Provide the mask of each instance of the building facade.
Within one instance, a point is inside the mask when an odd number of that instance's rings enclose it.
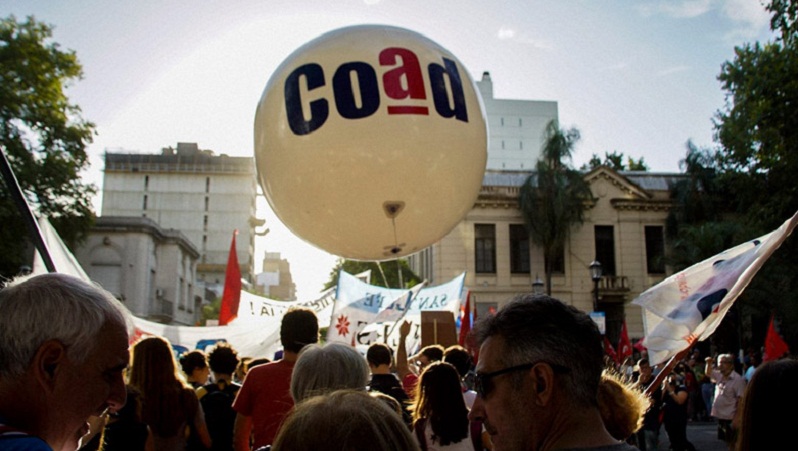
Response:
[[[606,320],[606,336],[616,344],[622,323],[626,321],[630,337],[640,339],[643,335],[642,311],[630,302],[645,290],[663,280],[670,271],[665,265],[665,226],[668,213],[673,205],[670,199],[670,186],[683,175],[640,172],[617,172],[605,166],[584,174],[594,200],[586,205],[585,222],[574,227],[551,282],[551,295],[586,312],[593,312],[594,286],[589,267],[595,259],[601,263],[604,272],[598,283],[598,302],[596,311],[604,312]],[[530,243],[518,202],[519,189],[531,172],[487,170],[481,191],[474,207],[450,233],[437,243],[410,258],[411,269],[434,285],[451,279],[463,271],[467,271],[465,283],[479,316],[500,307],[514,295],[532,291],[532,284],[538,279],[545,279],[544,262],[542,249]]]
[[[288,301],[296,301],[296,287],[291,275],[290,264],[286,259],[282,258],[280,252],[266,252],[263,261],[263,272],[257,274],[256,281],[257,290],[264,294],[267,297],[274,299]]]
[[[481,80],[476,82],[486,111],[488,130],[488,155],[486,167],[491,170],[533,170],[540,156],[541,146],[545,137],[545,130],[548,123],[558,118],[558,107],[556,102],[494,98],[492,81],[489,72],[484,72]]]
[[[103,188],[102,216],[142,217],[151,219],[162,228],[179,230],[200,251],[196,271],[198,284],[216,291],[222,286],[233,233],[237,229],[236,250],[243,278],[251,282],[254,274],[254,246],[255,228],[264,222],[256,218],[256,201],[257,189],[255,165],[253,157],[233,157],[215,154],[208,150],[200,150],[196,143],[178,143],[177,148],[166,148],[159,154],[114,153],[106,151]]]
[[[144,217],[120,217],[102,216],[97,219],[84,244],[76,250],[75,256],[88,276],[119,298],[134,315],[154,321],[187,325],[195,325],[201,318],[202,299],[195,283],[199,250],[180,232],[173,229],[164,229],[151,219]]]

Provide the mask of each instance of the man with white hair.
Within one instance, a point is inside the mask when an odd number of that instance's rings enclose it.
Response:
[[[107,410],[117,411],[125,404],[126,392],[123,374],[129,360],[128,343],[132,323],[126,309],[108,292],[73,276],[53,273],[18,279],[0,290],[0,450],[76,450],[80,440],[89,430],[89,416],[103,416]]]

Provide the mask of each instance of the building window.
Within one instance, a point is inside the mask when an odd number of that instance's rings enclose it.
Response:
[[[144,190],[147,191],[149,186],[149,176],[147,175],[145,175],[144,182]]]
[[[205,190],[206,193],[209,193],[210,189],[210,177],[206,177]]]
[[[662,226],[645,226],[646,259],[647,265],[647,270],[648,274],[665,274],[664,247],[664,231]]]
[[[475,224],[475,273],[496,273],[495,232],[495,224]]]
[[[530,274],[530,259],[529,236],[524,225],[520,224],[510,224],[510,263],[511,273],[516,274]]]
[[[519,127],[522,127],[522,118],[519,117],[519,119],[518,123]]]
[[[206,211],[206,213],[209,209],[209,197],[206,196],[204,200],[204,211]]]
[[[208,227],[208,215],[204,215],[203,220],[203,231],[206,231],[207,233]]]
[[[148,196],[146,195],[144,195],[143,200],[143,210],[147,210],[148,202]]]
[[[504,126],[504,119],[503,116],[500,120],[501,126]]]
[[[519,149],[522,150],[523,150],[523,141],[519,141]]]
[[[615,253],[614,238],[614,230],[613,226],[601,226],[597,225],[594,227],[595,239],[595,250],[596,260],[601,263],[603,275],[612,276],[616,275]]]
[[[505,148],[505,142],[503,139],[501,142],[501,147],[503,151]]]

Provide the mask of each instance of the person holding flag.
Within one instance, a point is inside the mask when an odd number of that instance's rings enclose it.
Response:
[[[705,372],[716,385],[714,401],[710,415],[718,420],[718,439],[723,440],[733,449],[736,437],[736,432],[732,423],[735,418],[740,401],[743,396],[746,385],[745,380],[734,368],[734,356],[730,354],[720,354],[718,358],[719,369],[714,366],[714,359],[707,357],[706,362]]]

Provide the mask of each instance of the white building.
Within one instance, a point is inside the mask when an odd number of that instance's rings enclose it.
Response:
[[[195,289],[196,269],[199,253],[195,246],[178,230],[162,228],[151,219],[144,217],[120,217],[102,216],[97,219],[84,244],[76,250],[75,255],[87,275],[112,293],[125,304],[130,311],[137,316],[159,322],[195,325],[201,318],[201,292]]]
[[[252,282],[254,270],[254,245],[255,227],[264,223],[256,218],[256,197],[257,189],[255,165],[253,157],[231,157],[223,154],[216,156],[212,151],[199,149],[197,143],[178,143],[177,148],[166,148],[159,154],[114,153],[106,151],[103,189],[102,216],[150,218],[162,228],[179,230],[199,250],[199,259],[196,269],[198,286],[216,288],[223,284],[226,266],[234,230],[238,230],[236,250],[243,278]]]
[[[487,169],[504,170],[534,170],[535,165],[540,156],[541,147],[544,140],[546,124],[558,118],[558,110],[557,103],[553,101],[542,101],[499,99],[494,98],[492,81],[489,72],[484,72],[481,80],[476,82],[486,110],[489,137],[488,150]]]

